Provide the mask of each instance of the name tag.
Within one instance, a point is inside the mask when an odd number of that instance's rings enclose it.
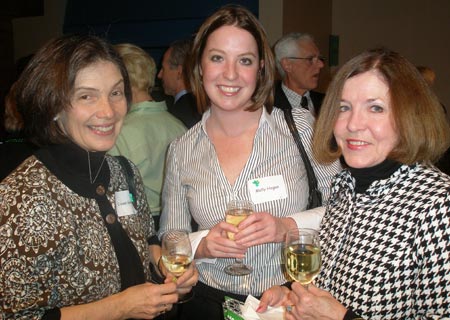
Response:
[[[287,198],[287,193],[285,183],[282,175],[276,175],[278,176],[273,176],[255,179],[250,180],[247,182],[252,201],[256,204],[277,200],[283,199]]]
[[[123,191],[121,191],[115,192],[115,197],[116,211],[118,216],[125,216],[133,214],[136,214],[136,211],[133,205],[133,201],[132,196],[127,189]]]

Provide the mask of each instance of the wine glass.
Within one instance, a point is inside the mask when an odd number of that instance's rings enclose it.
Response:
[[[225,221],[235,226],[237,226],[251,214],[253,213],[253,202],[246,200],[232,200],[227,204],[227,208],[225,216]],[[240,276],[248,275],[252,272],[252,268],[244,264],[241,259],[236,258],[234,263],[229,265],[224,268],[224,272],[229,275]],[[234,233],[230,232],[227,232],[227,235],[230,240],[234,240]]]
[[[169,230],[163,234],[162,239],[161,258],[163,263],[167,270],[177,278],[184,274],[189,267],[192,261],[192,249],[190,239],[187,231],[183,230]],[[192,291],[179,297],[178,303],[182,303],[188,301],[194,296]]]
[[[312,229],[298,228],[300,229],[292,229],[287,232],[285,246],[284,250],[286,271],[293,280],[299,282],[307,288],[309,283],[317,276],[320,270],[322,262],[321,261],[321,253],[318,232]]]

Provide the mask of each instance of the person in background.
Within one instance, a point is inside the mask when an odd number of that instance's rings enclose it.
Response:
[[[436,74],[435,74],[434,70],[429,67],[425,66],[417,66],[418,71],[420,72],[426,81],[430,86],[433,86],[436,78]]]
[[[169,112],[182,121],[188,129],[195,125],[201,118],[201,116],[197,108],[195,98],[189,90],[185,68],[186,68],[185,63],[190,53],[192,42],[191,40],[177,40],[171,44],[164,54],[161,69],[158,74],[158,78],[161,79],[163,88],[166,95],[173,96],[174,98],[173,104],[169,105]]]
[[[131,101],[131,89],[126,68],[117,52],[105,40],[89,35],[66,35],[50,41],[36,53],[16,83],[14,100],[23,117],[25,130],[39,148],[0,183],[0,315],[1,319],[151,319],[171,308],[178,298],[178,293],[187,293],[198,279],[194,265],[175,284],[169,274],[161,285],[151,283],[150,264],[156,265],[161,256],[153,222],[138,169],[128,161],[128,170],[123,169],[116,158],[105,153],[114,145]],[[135,186],[134,201],[130,200],[131,183]],[[130,185],[126,177],[127,170],[132,177]]]
[[[324,94],[314,91],[317,87],[321,69],[324,67],[325,58],[321,54],[312,36],[306,33],[289,33],[278,40],[274,46],[274,50],[277,70],[282,80],[275,85],[275,97],[274,106],[282,109],[291,108],[304,108],[310,111],[313,116],[317,117],[319,113]]]
[[[441,157],[435,164],[439,169],[448,175],[450,175],[450,147]],[[425,66],[417,66],[418,71],[419,71],[424,78],[427,83],[432,87],[433,87],[435,82],[436,76],[436,72],[435,74],[434,70],[429,67]],[[447,111],[444,105],[441,103],[443,109],[447,116]]]
[[[146,195],[155,224],[155,229],[159,230],[159,219],[161,208],[161,194],[165,161],[169,143],[186,132],[186,127],[176,118],[167,111],[166,103],[154,101],[150,93],[155,81],[156,67],[154,60],[141,48],[132,44],[124,43],[115,46],[127,69],[130,80],[132,95],[132,105],[125,119],[120,133],[113,148],[108,152],[112,155],[123,155],[136,164],[142,177]]]
[[[293,282],[291,292],[285,287],[275,286],[263,294],[259,311],[263,312],[268,305],[288,304],[286,319],[438,319],[450,317],[450,177],[431,165],[450,145],[450,129],[438,99],[414,66],[399,54],[383,47],[363,52],[342,66],[330,84],[314,133],[313,149],[317,159],[324,163],[343,157],[347,166],[333,181],[332,191],[325,215],[320,226],[320,235],[323,266],[314,284],[306,288]]]
[[[37,149],[35,145],[25,136],[23,120],[21,115],[17,110],[16,104],[13,97],[15,89],[14,83],[5,99],[5,122],[4,124],[7,135],[0,143],[0,181],[2,180]]]
[[[167,168],[163,190],[163,209],[159,234],[173,228],[191,231],[190,221],[192,216],[199,226],[199,231],[190,234],[199,272],[200,280],[194,291],[194,298],[182,306],[181,318],[186,319],[223,319],[222,304],[226,295],[243,301],[249,293],[257,297],[270,286],[286,282],[280,266],[280,252],[286,231],[301,222],[308,202],[308,182],[302,159],[280,109],[273,109],[274,58],[263,27],[254,15],[243,7],[230,5],[220,9],[207,18],[200,28],[195,38],[188,71],[191,87],[203,116],[201,121],[180,138],[170,144],[167,160]],[[317,177],[324,202],[328,199],[332,178],[340,169],[338,162],[324,166],[318,165],[311,153],[312,118],[306,109],[295,109],[293,113],[294,120]],[[254,212],[236,227],[224,221],[227,202],[233,199],[251,200],[254,204]],[[244,259],[244,263],[253,267],[253,273],[243,277],[226,274],[223,269],[236,258]],[[234,241],[227,238],[226,231],[235,233]]]

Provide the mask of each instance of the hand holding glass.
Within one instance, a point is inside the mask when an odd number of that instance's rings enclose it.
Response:
[[[251,201],[243,200],[233,200],[228,203],[227,208],[225,221],[237,227],[237,226],[251,214],[253,213],[253,204]],[[224,272],[230,275],[241,276],[250,274],[252,272],[252,268],[246,265],[239,259],[235,259],[234,263],[225,267]],[[234,233],[230,232],[227,232],[228,237],[230,240],[234,240]]]
[[[169,272],[178,278],[186,272],[192,261],[192,250],[190,240],[187,231],[183,230],[169,230],[162,235],[162,256],[161,258],[164,265]],[[182,303],[187,301],[193,297],[192,291],[184,295],[180,295],[178,303]]]
[[[319,273],[321,266],[321,255],[318,231],[311,229],[290,229],[286,236],[286,241],[284,250],[286,271],[293,280],[299,282],[306,287]]]

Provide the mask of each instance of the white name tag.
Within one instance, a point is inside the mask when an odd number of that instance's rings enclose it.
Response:
[[[250,180],[247,182],[252,201],[256,204],[287,198],[287,193],[285,184],[282,174],[277,176],[273,176],[255,179]]]
[[[136,211],[133,205],[132,200],[132,196],[127,189],[123,191],[121,191],[115,192],[115,197],[116,211],[118,216],[125,216],[133,214],[136,214]]]

